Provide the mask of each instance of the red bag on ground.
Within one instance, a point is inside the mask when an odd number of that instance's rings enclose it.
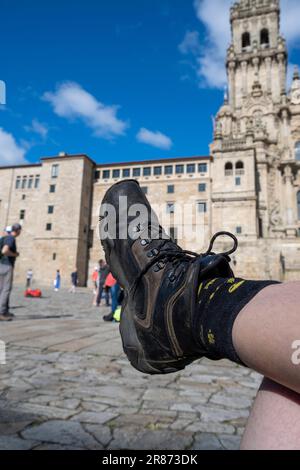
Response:
[[[37,289],[33,290],[34,289],[27,289],[24,294],[25,297],[37,298],[41,298],[42,297],[42,293],[41,290]]]

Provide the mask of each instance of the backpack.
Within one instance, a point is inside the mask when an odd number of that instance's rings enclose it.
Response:
[[[3,249],[6,237],[7,236],[4,236],[0,237],[0,260],[1,260],[3,256],[2,252],[2,248]]]

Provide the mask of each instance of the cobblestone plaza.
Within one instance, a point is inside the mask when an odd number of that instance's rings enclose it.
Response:
[[[23,298],[21,289],[15,288],[12,298],[12,310],[16,316],[15,321],[1,325],[0,339],[6,342],[6,365],[0,365],[0,449],[145,449],[149,450],[214,449],[238,449],[251,404],[261,381],[261,377],[250,370],[223,361],[214,363],[204,359],[195,363],[180,373],[164,376],[146,376],[132,369],[123,352],[117,324],[106,324],[101,317],[108,311],[104,306],[99,309],[91,307],[91,290],[83,289],[73,295],[64,290],[60,292],[44,291],[44,298],[37,300]]]

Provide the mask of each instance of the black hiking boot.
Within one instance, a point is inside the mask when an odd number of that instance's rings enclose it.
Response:
[[[207,252],[202,255],[183,250],[173,242],[160,225],[137,181],[127,180],[116,184],[108,190],[103,200],[100,211],[100,236],[108,264],[113,275],[124,290],[125,296],[122,306],[120,329],[124,350],[133,367],[144,373],[153,374],[172,373],[182,369],[195,360],[208,355],[195,320],[195,312],[197,305],[197,292],[201,281],[216,278],[232,278],[233,274],[229,264],[229,255],[237,249],[237,239],[226,232],[220,232],[213,237]],[[214,241],[220,235],[229,235],[234,241],[234,248],[229,252],[217,255],[212,252]],[[134,204],[141,204],[147,211],[137,222],[137,215],[128,215],[128,211]],[[127,197],[127,206],[123,203]],[[112,214],[114,209],[116,217]]]

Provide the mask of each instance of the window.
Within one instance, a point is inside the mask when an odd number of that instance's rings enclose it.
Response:
[[[55,193],[56,191],[56,185],[50,185],[49,192],[51,193]]]
[[[53,178],[57,178],[59,173],[59,165],[57,164],[53,164],[51,170],[51,177]]]
[[[29,176],[28,183],[28,189],[32,189],[33,185],[33,176]]]
[[[40,175],[37,175],[35,178],[35,183],[34,185],[35,189],[38,189],[40,184]]]
[[[187,167],[187,172],[188,174],[192,174],[195,173],[195,164],[188,164]]]
[[[109,179],[110,177],[110,170],[104,170],[102,174],[102,178],[105,179]]]
[[[113,178],[120,178],[120,170],[118,169],[114,169],[112,174]]]
[[[300,161],[300,141],[298,141],[295,145],[295,156],[297,161]]]
[[[26,195],[24,193],[22,196],[22,200],[25,200],[26,199]]]
[[[268,29],[262,29],[260,35],[260,44],[265,47],[268,47],[269,45],[269,33]]]
[[[21,185],[21,178],[19,177],[17,177],[16,182],[15,188],[18,189],[20,189]]]
[[[151,167],[147,167],[143,168],[143,176],[146,177],[151,176]]]
[[[200,213],[206,213],[207,211],[207,204],[204,202],[198,202],[197,205],[199,214]]]
[[[206,192],[206,184],[204,183],[200,183],[198,187],[199,192]]]
[[[25,210],[20,210],[20,214],[19,218],[20,220],[24,220],[25,218]]]
[[[50,206],[48,206],[48,214],[53,214],[54,212],[54,206],[52,205]]]
[[[206,163],[202,163],[198,165],[198,172],[201,173],[207,173],[207,165]]]
[[[236,227],[236,234],[242,234],[242,228],[243,227],[240,226]]]
[[[175,188],[174,185],[168,185],[167,189],[167,193],[169,194],[173,194],[175,192]]]
[[[176,227],[170,227],[170,228],[169,232],[170,236],[175,243],[177,243],[178,239],[178,232]]]
[[[244,163],[242,161],[238,161],[240,162],[237,162],[235,167],[236,169],[236,175],[244,175]]]
[[[51,223],[47,223],[46,226],[46,231],[51,231],[52,229],[52,224]]]
[[[27,184],[27,178],[25,175],[22,180],[22,189],[25,189]]]
[[[165,166],[164,171],[165,175],[172,175],[173,173],[173,166],[169,165],[167,166]]]
[[[263,222],[262,218],[259,218],[258,223],[259,238],[263,238]]]
[[[175,204],[172,202],[168,202],[166,208],[168,214],[174,214],[175,212]]]
[[[93,248],[94,236],[94,230],[90,229],[88,233],[88,246],[90,249]]]
[[[244,49],[248,48],[251,44],[251,37],[249,32],[245,32],[244,34],[243,32],[242,39],[242,49]]]
[[[241,186],[241,178],[240,177],[236,177],[235,180],[235,185],[237,186]]]
[[[225,176],[229,176],[233,175],[233,164],[231,162],[227,162],[225,165]]]
[[[141,189],[146,196],[148,193],[148,187],[141,187]]]
[[[155,176],[159,176],[162,175],[162,167],[160,166],[158,167],[154,167],[154,174]]]
[[[176,174],[183,174],[184,172],[184,165],[176,165]]]
[[[56,253],[53,253],[52,258],[53,261],[55,261],[57,256]]]
[[[300,220],[300,190],[297,195],[297,199],[298,213],[298,220]]]
[[[123,178],[129,178],[130,176],[130,169],[123,169]]]
[[[95,180],[99,180],[100,178],[100,170],[95,170],[94,174],[94,178]]]
[[[134,168],[133,171],[133,177],[140,177],[141,173],[141,169],[139,168]]]

